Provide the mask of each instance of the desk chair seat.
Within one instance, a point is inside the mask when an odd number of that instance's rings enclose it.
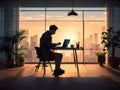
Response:
[[[38,72],[40,65],[42,65],[42,69],[44,70],[44,76],[46,72],[46,67],[47,65],[45,64],[49,64],[51,69],[51,71],[53,71],[51,63],[51,61],[54,61],[52,60],[45,60],[41,55],[41,51],[39,47],[35,47],[36,52],[37,56],[37,57],[39,60],[38,64],[35,66],[35,72]]]

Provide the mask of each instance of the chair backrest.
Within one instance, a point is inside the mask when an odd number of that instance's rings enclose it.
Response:
[[[35,47],[36,52],[37,56],[37,58],[38,58],[42,61],[53,61],[54,59],[53,53],[50,51],[50,52],[46,54],[45,52],[44,54],[44,50],[43,52],[40,47]]]
[[[35,47],[36,52],[37,56],[37,58],[41,58],[42,56],[41,55],[41,51],[40,47]]]

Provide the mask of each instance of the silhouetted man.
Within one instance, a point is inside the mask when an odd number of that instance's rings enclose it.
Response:
[[[63,55],[61,53],[53,52],[53,49],[58,45],[60,45],[60,43],[52,43],[52,35],[53,35],[57,32],[55,31],[59,28],[55,25],[50,25],[49,30],[44,33],[43,34],[41,38],[40,39],[40,46],[41,50],[43,53],[44,58],[48,60],[55,60],[55,69],[53,75],[56,76],[62,75],[64,72],[65,71],[61,69],[60,66]]]

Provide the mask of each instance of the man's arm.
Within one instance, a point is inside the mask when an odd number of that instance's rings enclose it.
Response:
[[[58,45],[62,45],[61,44],[60,42],[56,43],[52,43],[52,48],[54,48]]]

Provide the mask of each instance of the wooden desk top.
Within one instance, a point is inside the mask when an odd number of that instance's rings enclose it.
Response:
[[[83,47],[75,48],[69,48],[71,47],[65,48],[61,47],[57,47],[53,49],[56,50],[83,50]]]

